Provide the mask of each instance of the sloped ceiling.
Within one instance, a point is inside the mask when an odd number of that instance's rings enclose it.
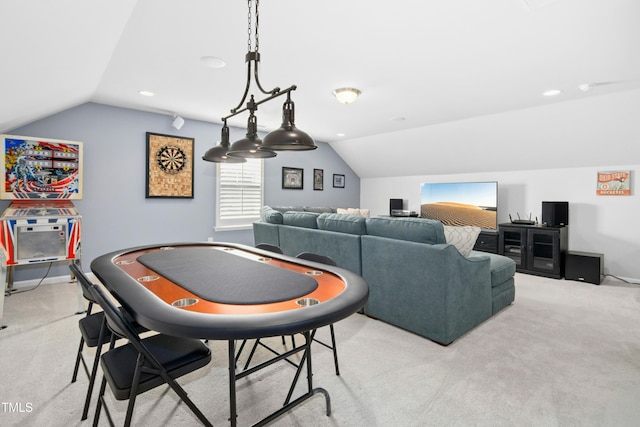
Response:
[[[525,120],[531,110],[537,120],[553,120],[575,108],[595,114],[622,96],[626,105],[637,106],[640,83],[640,5],[637,0],[472,0],[420,1],[263,0],[260,4],[260,79],[267,88],[295,85],[296,124],[320,141],[329,142],[361,176],[478,170],[477,158],[458,159],[447,168],[441,160],[454,135],[492,140],[491,150],[513,148],[514,133],[492,133],[493,116],[502,118],[495,125]],[[247,1],[235,0],[104,0],[31,0],[1,2],[0,131],[4,132],[84,102],[94,102],[166,114],[192,119],[219,123],[240,100],[246,80],[245,55],[247,51]],[[279,127],[281,101],[272,101],[261,106],[257,114],[262,131]],[[421,169],[411,163],[389,166],[385,142],[392,140],[394,153],[423,154]],[[333,89],[350,85],[363,91],[361,97],[352,105],[340,105],[331,94]],[[206,68],[199,58],[212,55],[227,62],[224,68]],[[562,94],[552,98],[542,96],[543,90],[561,88]],[[233,118],[229,124],[244,128],[247,115]],[[445,134],[440,145],[424,137]],[[595,83],[588,93],[579,89],[580,84]],[[361,152],[368,147],[378,154],[364,157]],[[153,91],[154,97],[141,97],[139,90]],[[524,163],[521,167],[544,167],[544,163]],[[571,165],[581,166],[579,152]]]

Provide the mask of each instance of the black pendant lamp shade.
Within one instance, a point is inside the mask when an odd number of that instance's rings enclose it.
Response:
[[[250,158],[267,158],[274,157],[277,155],[274,151],[267,149],[261,149],[262,145],[262,141],[257,134],[257,120],[252,110],[251,112],[248,121],[246,137],[235,142],[231,145],[230,149],[226,154],[231,157]]]
[[[318,149],[314,141],[311,136],[295,127],[294,118],[294,105],[289,96],[283,106],[283,121],[281,127],[267,134],[263,140],[261,150],[297,150],[297,151]]]
[[[225,122],[221,132],[222,136],[221,139],[220,144],[210,149],[203,155],[202,159],[206,161],[218,163],[245,163],[247,159],[239,157],[231,157],[226,154],[230,150],[229,133],[229,129]]]

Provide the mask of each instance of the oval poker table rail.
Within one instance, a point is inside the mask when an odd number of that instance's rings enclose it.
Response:
[[[368,296],[368,286],[363,278],[347,270],[266,251],[240,244],[222,243],[185,242],[142,246],[116,251],[101,256],[92,261],[91,270],[100,281],[140,324],[151,330],[170,335],[193,338],[218,340],[247,339],[292,334],[312,330],[341,320],[358,311],[366,303]],[[179,250],[183,247],[201,247],[206,250],[215,247],[246,252],[288,263],[305,266],[336,275],[344,284],[344,290],[335,297],[317,304],[284,311],[236,314],[220,314],[196,312],[173,306],[161,299],[114,263],[115,259],[131,253],[168,247]],[[242,272],[238,272],[237,279],[242,280]],[[225,268],[216,264],[215,268]]]

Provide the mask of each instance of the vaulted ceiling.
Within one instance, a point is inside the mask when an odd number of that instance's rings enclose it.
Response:
[[[419,129],[438,128],[454,122],[628,92],[636,93],[640,86],[640,3],[636,0],[400,0],[392,1],[338,0],[263,0],[259,7],[260,79],[266,88],[299,86],[292,94],[296,107],[296,124],[319,141],[330,142],[362,176],[374,176],[384,163],[384,157],[370,165],[360,164],[356,154],[339,147],[352,141],[378,140],[384,135],[398,136]],[[172,115],[193,119],[219,123],[240,100],[246,80],[247,24],[247,1],[237,0],[57,0],[1,1],[0,52],[0,133],[88,101]],[[272,101],[261,106],[256,115],[263,131],[278,128],[281,118],[281,101]],[[360,98],[350,105],[338,104],[331,91],[347,85],[362,90]],[[223,68],[206,67],[200,59],[205,56],[221,58],[226,64]],[[246,115],[233,118],[229,124],[244,128]],[[563,90],[556,98],[541,96],[549,88]],[[153,97],[140,96],[141,89],[155,93]],[[582,84],[596,84],[583,91]]]

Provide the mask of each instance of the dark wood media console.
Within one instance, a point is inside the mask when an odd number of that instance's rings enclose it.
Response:
[[[516,262],[516,270],[520,272],[554,278],[564,278],[564,267],[568,244],[568,227],[550,227],[535,225],[527,225],[508,223],[499,225],[499,254],[509,257]]]
[[[498,245],[499,236],[498,231],[485,230],[481,231],[475,244],[473,250],[487,252],[497,254],[499,249],[499,243]]]

